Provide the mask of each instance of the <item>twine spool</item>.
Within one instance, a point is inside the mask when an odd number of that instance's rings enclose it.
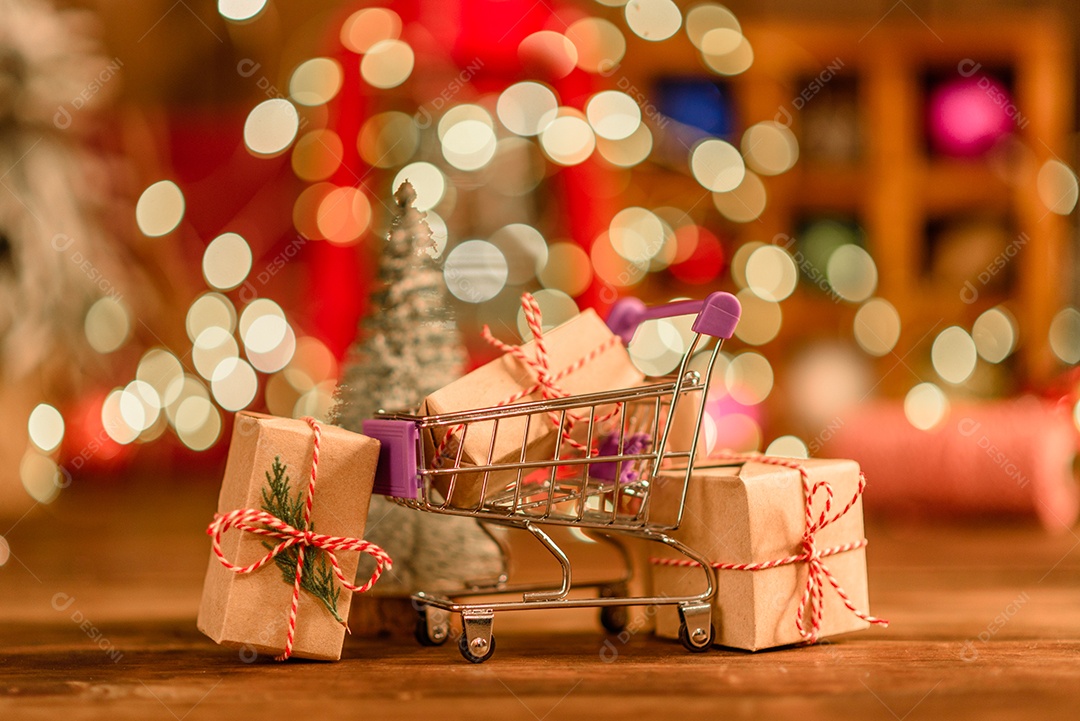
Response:
[[[1064,532],[1076,522],[1080,501],[1073,466],[1077,450],[1076,432],[1066,412],[1031,397],[977,405],[955,405],[938,427],[927,432],[914,428],[907,420],[900,402],[870,404],[844,415],[842,427],[828,430],[832,438],[825,438],[823,455],[855,459],[875,484],[865,500],[867,513],[945,517],[1006,516],[1037,517],[1049,531]]]

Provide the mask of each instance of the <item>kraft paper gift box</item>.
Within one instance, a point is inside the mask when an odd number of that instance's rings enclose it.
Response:
[[[557,386],[573,396],[632,387],[643,382],[644,376],[633,364],[625,348],[593,310],[587,309],[570,320],[544,334],[551,374],[556,375],[594,353],[586,363],[556,381]],[[484,472],[467,472],[469,466],[488,465],[489,449],[492,464],[519,462],[524,444],[526,460],[552,459],[558,443],[557,426],[546,413],[531,414],[526,438],[526,416],[500,419],[492,447],[494,421],[471,422],[466,432],[455,431],[441,455],[444,467],[452,467],[463,435],[460,465],[467,471],[453,475],[454,487],[450,505],[460,508],[474,507],[480,503]],[[506,354],[427,396],[421,408],[420,415],[435,415],[473,409],[494,407],[537,383],[535,370],[510,354]],[[424,434],[425,459],[430,466],[449,428],[440,427]],[[518,478],[515,470],[489,473],[486,495],[490,496]],[[537,348],[534,340],[519,346],[528,358],[536,358]],[[574,437],[587,433],[587,417],[576,422]],[[449,477],[444,475],[437,485],[444,494],[449,490]],[[516,402],[525,402],[543,399],[538,390]],[[610,407],[600,407],[597,415],[603,415]],[[564,455],[573,450],[564,445]]]
[[[682,524],[671,534],[707,557],[713,563],[758,564],[802,553],[805,524],[805,500],[800,473],[792,468],[750,462],[740,465],[694,469],[687,490]],[[803,642],[795,621],[807,582],[808,563],[797,562],[764,570],[717,569],[717,593],[712,605],[716,644],[752,651]],[[826,480],[834,492],[830,517],[842,510],[856,494],[860,480],[859,464],[852,460],[796,459],[810,474],[811,485]],[[858,610],[868,614],[868,592],[864,547],[821,558]],[[704,575],[698,567],[652,565],[653,591],[659,595],[690,595],[704,590]],[[824,550],[864,540],[861,497],[842,517],[816,533],[816,548]],[[870,624],[847,609],[833,588],[825,580],[823,614],[819,638],[867,628]],[[683,476],[662,475],[658,483],[656,518],[674,520],[679,493],[667,492],[680,488]],[[667,638],[678,638],[679,616],[675,606],[660,606],[656,618],[656,635]],[[821,489],[814,496],[812,506],[816,519],[824,507],[826,493]],[[665,548],[653,555],[668,558],[684,558]],[[808,606],[802,623],[809,632],[812,617]]]
[[[197,623],[199,630],[221,645],[243,648],[241,655],[260,653],[279,655],[284,649],[293,588],[274,559],[254,572],[240,574],[226,569],[211,551]],[[306,497],[313,459],[314,432],[305,421],[245,412],[237,413],[218,505],[218,514],[246,508],[264,510],[263,493],[276,458],[287,467],[290,497],[297,500]],[[320,456],[310,526],[322,534],[362,539],[379,452],[379,441],[326,424],[321,426]],[[293,656],[322,660],[340,659],[346,626],[337,621],[322,601],[303,589],[299,599]],[[234,529],[223,534],[221,545],[225,558],[239,567],[252,564],[268,553],[263,536]],[[360,553],[338,550],[337,557],[346,579],[355,579]],[[352,593],[333,580],[340,593],[336,609],[342,618],[347,619]],[[313,568],[320,568],[320,559],[316,557]]]

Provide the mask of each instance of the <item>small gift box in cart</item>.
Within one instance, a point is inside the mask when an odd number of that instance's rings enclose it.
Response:
[[[742,309],[734,296],[720,291],[701,301],[686,301],[650,309],[633,300],[616,305],[605,328],[587,318],[576,321],[583,329],[569,335],[557,328],[544,334],[537,304],[527,293],[522,303],[535,340],[519,348],[509,348],[501,376],[485,367],[479,377],[465,376],[454,395],[486,407],[415,415],[385,414],[364,423],[364,433],[382,442],[375,489],[418,511],[464,516],[527,531],[553,555],[563,571],[560,585],[547,588],[515,588],[501,582],[452,596],[418,593],[414,598],[420,612],[416,638],[426,645],[440,645],[450,637],[450,614],[460,614],[464,629],[458,644],[463,657],[477,664],[494,653],[493,621],[495,612],[596,606],[610,631],[627,605],[670,606],[677,609],[683,643],[690,651],[706,651],[713,642],[712,604],[716,574],[703,554],[668,534],[681,523],[687,484],[693,470],[704,407],[703,398],[724,339],[732,336]],[[595,598],[571,597],[571,566],[566,554],[542,528],[554,525],[576,527],[601,536],[649,540],[696,565],[697,587],[687,594],[656,597],[614,593],[614,585]],[[625,347],[641,321],[694,313],[694,335],[675,375],[643,384],[635,373],[589,373],[588,364],[602,358],[607,368],[631,368]],[[495,593],[516,596],[504,601],[469,603],[469,597]],[[582,370],[593,380],[569,392],[566,381]],[[580,354],[565,351],[561,346],[567,335]],[[691,369],[691,361],[704,361],[704,374]],[[548,353],[552,336],[561,348]],[[674,481],[656,484],[661,474]],[[626,386],[612,388],[613,377]]]

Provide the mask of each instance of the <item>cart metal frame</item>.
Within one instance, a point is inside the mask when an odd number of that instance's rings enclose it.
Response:
[[[684,301],[648,309],[636,299],[625,299],[614,306],[607,325],[627,343],[643,320],[697,313],[692,328],[695,334],[673,377],[639,387],[435,415],[381,414],[364,425],[364,432],[383,441],[376,487],[402,505],[420,511],[475,518],[484,524],[516,528],[531,534],[559,563],[562,574],[560,585],[511,585],[505,573],[450,594],[417,593],[412,597],[419,613],[416,636],[423,645],[441,645],[451,637],[451,614],[460,614],[463,628],[458,649],[473,664],[487,660],[494,652],[493,620],[498,612],[540,609],[598,607],[605,628],[616,633],[625,628],[625,606],[678,605],[681,641],[692,652],[708,650],[715,635],[711,606],[716,587],[715,572],[704,555],[668,534],[681,524],[689,479],[694,467],[707,390],[724,339],[732,336],[741,312],[737,299],[719,291],[700,301]],[[630,553],[618,538],[634,538],[662,544],[697,564],[705,584],[701,593],[678,596],[633,596],[628,593],[631,569]],[[601,583],[573,584],[570,558],[544,529],[545,525],[575,527],[618,548],[626,564],[625,575]],[[551,458],[531,458],[528,434],[533,423],[551,423],[559,440],[577,434],[582,451],[565,451],[566,443],[558,440]],[[700,396],[688,450],[672,450],[669,435],[677,409],[693,395]],[[520,457],[510,462],[493,459],[499,427],[521,426]],[[491,430],[486,463],[462,463],[466,434]],[[716,338],[703,375],[689,368],[691,360],[709,337]],[[460,433],[441,455],[433,439]],[[572,589],[598,589],[597,598],[570,597]],[[481,596],[512,596],[509,600],[471,600]],[[657,509],[661,495],[668,515]],[[662,471],[666,484],[656,483]],[[496,538],[505,557],[506,546]]]

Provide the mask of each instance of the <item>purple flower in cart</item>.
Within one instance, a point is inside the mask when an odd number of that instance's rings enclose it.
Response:
[[[597,455],[602,457],[634,455],[642,453],[651,445],[652,439],[651,435],[647,433],[635,433],[626,438],[623,444],[622,454],[619,453],[620,433],[613,433],[605,436],[600,440]],[[604,480],[615,480],[617,461],[591,464],[590,473],[591,477]],[[624,484],[638,481],[639,475],[634,469],[635,461],[624,461],[619,476],[619,481]]]

